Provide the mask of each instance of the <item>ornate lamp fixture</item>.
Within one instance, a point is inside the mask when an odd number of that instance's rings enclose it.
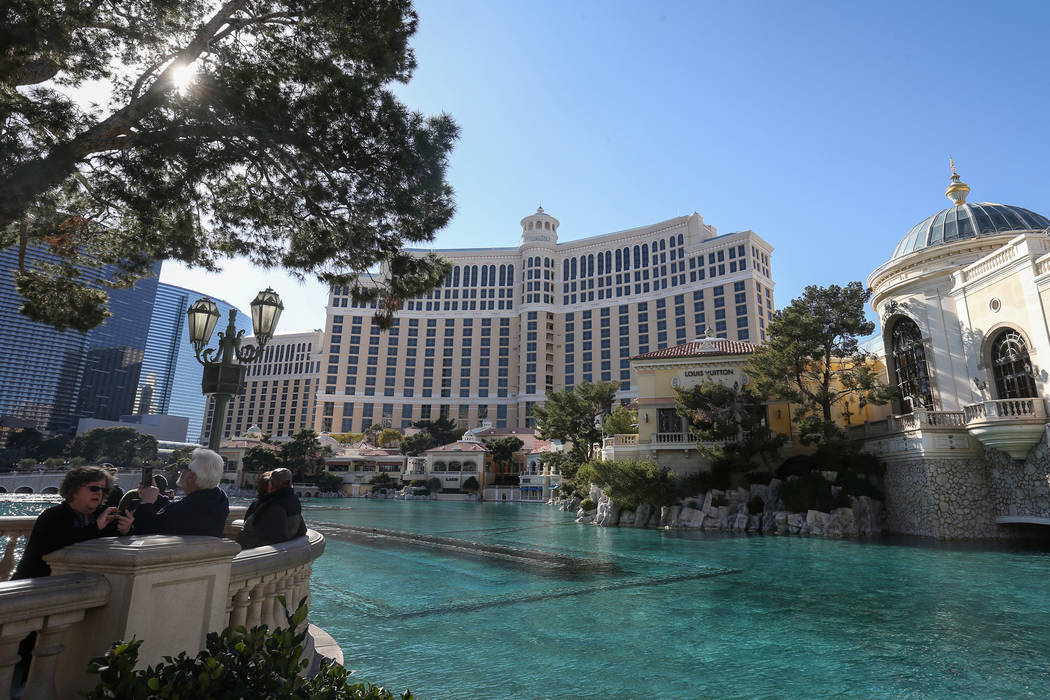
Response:
[[[218,334],[218,348],[207,348],[220,315],[217,305],[207,297],[197,300],[187,311],[189,336],[197,359],[203,366],[202,393],[215,399],[208,448],[218,450],[224,425],[227,405],[233,396],[243,393],[245,386],[246,364],[255,361],[273,334],[284,307],[279,295],[271,289],[259,292],[250,305],[256,345],[242,345],[243,331],[238,331],[235,324],[237,312],[231,308],[227,328]]]

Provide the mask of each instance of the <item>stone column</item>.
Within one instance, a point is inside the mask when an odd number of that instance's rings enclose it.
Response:
[[[185,651],[192,655],[203,649],[208,633],[226,628],[231,562],[241,549],[235,542],[211,537],[171,536],[146,536],[96,539],[59,550],[45,557],[54,574],[89,572],[101,574],[110,582],[110,596],[106,606],[86,611],[85,621],[70,630],[64,666],[57,678],[59,697],[75,697],[78,691],[95,681],[86,672],[88,660],[103,654],[115,640],[141,639],[139,667],[154,664],[163,656]]]

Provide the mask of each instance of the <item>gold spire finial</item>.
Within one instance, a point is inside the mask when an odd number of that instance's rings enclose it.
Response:
[[[970,191],[970,187],[965,183],[961,182],[961,178],[957,173],[954,160],[950,155],[951,179],[951,184],[946,188],[945,195],[957,206],[965,203],[967,195]]]

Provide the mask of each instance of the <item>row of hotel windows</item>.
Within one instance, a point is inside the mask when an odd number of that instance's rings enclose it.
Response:
[[[634,270],[634,295],[686,284],[686,267],[682,233],[664,240],[564,259],[562,267],[563,305],[596,300],[594,290],[597,279],[598,300],[613,297],[613,274],[617,272],[615,280],[615,297],[631,294],[630,270]],[[418,299],[409,300],[405,307],[411,311],[505,310],[513,308],[510,288],[514,283],[514,265],[510,264],[454,266],[441,287]],[[706,273],[704,252],[688,259],[690,283],[747,270],[746,246],[741,244],[706,253]],[[553,303],[555,264],[550,257],[531,256],[525,259],[526,275],[522,303]],[[352,304],[345,298],[349,287],[334,287],[333,306],[375,308],[376,303]],[[756,269],[769,278],[769,255],[751,246]],[[670,243],[670,278],[667,269],[668,253],[667,243]],[[459,302],[459,287],[464,287],[462,307]],[[480,302],[474,301],[478,296],[477,286],[482,287]],[[577,274],[582,281],[577,289]]]
[[[438,418],[453,419],[464,422],[469,419],[471,404],[460,404],[454,413],[451,405],[445,404],[438,405],[424,404],[417,407],[411,404],[403,404],[399,415],[401,429],[412,427],[414,422]],[[377,422],[384,426],[394,426],[395,405],[390,403],[380,404],[380,414],[376,415],[376,404],[370,403],[359,404],[361,411],[361,430],[365,429]],[[341,427],[341,432],[352,432],[355,407],[355,403],[344,403]],[[334,403],[326,402],[322,408],[322,431],[331,432],[334,413]],[[508,412],[508,405],[500,404],[495,407],[496,427],[506,427]],[[490,419],[490,406],[486,404],[476,404],[478,422]]]

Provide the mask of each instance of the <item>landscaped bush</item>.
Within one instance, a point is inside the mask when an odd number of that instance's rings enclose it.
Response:
[[[883,500],[884,494],[880,488],[867,479],[852,472],[848,471],[842,471],[838,473],[835,484],[842,487],[844,492],[855,497],[866,496],[878,500]]]
[[[461,485],[461,490],[469,492],[477,492],[480,486],[478,480],[473,476],[469,476]]]
[[[596,503],[590,498],[586,498],[580,503],[580,507],[585,511],[590,511],[596,509]]]
[[[697,500],[693,499],[690,499],[685,502],[684,507],[693,509],[697,509],[699,504]]]
[[[764,512],[764,500],[759,496],[755,496],[749,500],[747,505],[749,514],[756,514]]]
[[[712,498],[711,506],[716,507],[722,507],[730,505],[730,500],[723,495],[717,495]]]
[[[115,643],[104,656],[92,660],[88,670],[100,678],[96,687],[84,694],[88,700],[117,699],[149,699],[198,698],[212,700],[231,700],[243,698],[273,698],[333,700],[349,699],[366,700],[411,700],[412,695],[408,690],[397,697],[384,688],[370,684],[350,682],[350,674],[341,666],[325,662],[314,678],[306,679],[299,674],[308,662],[301,658],[307,632],[295,633],[295,628],[306,619],[307,610],[304,602],[288,619],[288,627],[270,631],[264,625],[247,631],[242,627],[228,628],[221,633],[209,633],[205,649],[192,658],[184,652],[146,668],[136,669],[142,640]]]
[[[697,472],[681,477],[678,483],[678,494],[682,497],[694,496],[711,490],[712,486],[712,477],[710,472]]]
[[[658,507],[672,504],[676,500],[677,486],[677,475],[669,469],[658,467],[653,461],[626,461],[593,461],[581,467],[579,474],[590,474],[590,483],[601,485],[606,493],[613,502],[623,508],[633,510],[645,502]]]
[[[443,487],[441,479],[437,477],[431,477],[426,483],[427,488],[429,489],[431,493],[440,493]]]
[[[776,478],[785,479],[790,476],[802,476],[808,474],[817,467],[816,463],[812,455],[795,455],[785,460],[775,471]]]
[[[410,481],[410,486],[415,487],[423,487],[427,486],[427,481],[418,479]]]
[[[804,512],[811,509],[829,513],[832,508],[832,501],[831,484],[821,475],[817,473],[809,473],[804,475],[786,480],[781,489],[781,498],[787,510],[793,512]]]

